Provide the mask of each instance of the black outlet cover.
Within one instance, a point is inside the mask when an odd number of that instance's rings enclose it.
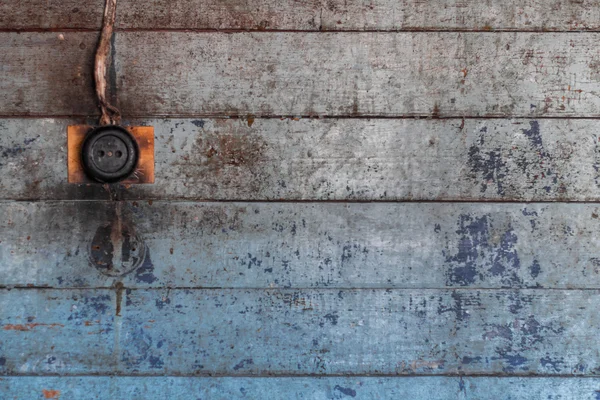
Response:
[[[95,128],[87,134],[82,147],[81,153],[83,166],[86,173],[89,177],[99,182],[108,183],[114,183],[125,179],[133,172],[137,164],[139,155],[137,143],[132,135],[125,129],[119,126],[111,125]]]

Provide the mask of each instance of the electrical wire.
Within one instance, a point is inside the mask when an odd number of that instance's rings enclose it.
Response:
[[[116,0],[106,0],[102,30],[96,53],[95,60],[94,74],[95,80],[95,86],[99,107],[101,111],[100,125],[119,125],[121,121],[121,115],[119,110],[114,106],[110,104],[106,97],[107,81],[107,71],[108,59],[111,47],[111,41],[113,33],[116,16]]]

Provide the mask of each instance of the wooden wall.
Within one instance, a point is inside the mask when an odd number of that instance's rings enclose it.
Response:
[[[156,184],[135,186],[71,185],[66,180],[66,125],[98,122],[91,68],[104,5],[102,0],[20,0],[0,3],[0,399],[344,399],[551,399],[600,400],[600,241],[596,238],[600,222],[600,6],[599,0],[430,0],[119,0],[109,79],[111,99],[122,109],[126,124],[156,127]]]

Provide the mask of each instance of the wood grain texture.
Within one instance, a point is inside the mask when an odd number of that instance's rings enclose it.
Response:
[[[47,377],[0,377],[0,389],[8,400],[29,400],[47,394],[56,400],[96,400],[100,398],[143,400],[163,398],[178,400],[188,399],[192,393],[202,399],[227,400],[233,399],[262,400],[266,398],[327,400],[338,399],[379,400],[389,398],[399,398],[415,400],[431,400],[433,392],[436,400],[529,400],[550,399],[573,400],[596,400],[600,387],[600,381],[596,378],[539,378],[535,377],[519,378],[472,377],[324,377],[299,378],[213,377]]]
[[[0,279],[1,286],[43,286],[61,288],[86,287],[110,287],[120,281],[127,287],[300,288],[504,288],[600,288],[600,244],[597,239],[599,207],[593,204],[429,204],[223,203],[155,202],[78,202],[0,202],[0,263],[3,273]],[[146,247],[145,259],[135,268],[121,265],[142,247]],[[116,237],[105,237],[118,222],[122,229]],[[91,261],[98,253],[104,254],[99,265]],[[106,271],[108,260],[113,260],[113,271]]]
[[[102,8],[102,3],[28,0],[15,4],[0,3],[0,198],[0,376],[0,397],[29,398],[183,398],[192,392],[205,397],[374,398],[378,397],[464,399],[600,398],[597,305],[600,299],[599,210],[595,204],[393,203],[400,201],[598,201],[600,197],[599,114],[600,52],[600,6],[592,2],[546,0],[527,2],[391,1],[153,0],[149,2],[121,1],[109,93],[133,123],[157,128],[157,182],[149,187],[66,184],[66,124],[92,122],[97,113],[90,72]],[[202,30],[280,30],[285,32],[214,33]]]
[[[600,29],[600,5],[597,0],[564,2],[556,0],[511,1],[439,0],[423,2],[415,0],[374,0],[370,1],[314,0],[295,1],[291,0],[155,0],[147,1],[121,0],[118,5],[117,27],[133,29],[230,29],[263,30],[410,30],[438,29],[449,30],[502,30],[581,31]],[[91,0],[22,0],[18,2],[0,2],[0,29],[37,29],[78,28],[99,29],[101,21],[102,4]]]
[[[222,375],[238,376],[305,375],[435,375],[454,374],[565,375],[598,376],[600,357],[590,342],[599,335],[597,307],[600,292],[596,290],[322,290],[123,290],[120,295],[108,290],[22,290],[0,290],[0,323],[3,333],[0,337],[0,372],[11,375],[31,374]]]
[[[94,28],[99,30],[101,27],[104,5],[100,2],[93,0],[25,0],[13,1],[7,0],[0,2],[0,28],[17,30],[24,29],[81,28]]]
[[[533,33],[267,33],[120,32],[116,35],[113,92],[126,116],[303,116],[427,116],[434,117],[493,116],[598,117],[600,108],[598,94],[600,56],[596,50],[599,34]],[[97,113],[91,89],[90,62],[97,33],[83,32],[9,33],[0,33],[0,60],[5,76],[0,82],[0,115],[87,115]]]
[[[40,113],[76,115],[99,114],[97,106],[92,73],[93,69],[94,55],[98,34],[94,33],[40,33],[34,34],[0,33],[0,65],[2,65],[2,79],[0,79],[0,105],[2,115],[18,114],[25,115]]]
[[[112,186],[113,196],[126,199],[285,200],[349,200],[372,201],[421,200],[452,200],[597,201],[600,197],[600,121],[536,119],[489,120],[334,119],[148,119],[127,121],[128,125],[154,126],[156,138],[156,180],[154,185]],[[110,192],[99,185],[76,185],[67,183],[66,126],[86,121],[58,119],[0,119],[0,198],[10,200],[110,199]]]

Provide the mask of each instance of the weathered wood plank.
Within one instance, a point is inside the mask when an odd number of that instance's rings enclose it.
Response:
[[[98,291],[79,290],[67,291],[7,290],[1,290],[0,295],[0,375],[10,372],[16,374],[56,374],[66,371],[73,374],[80,374],[92,372],[87,367],[92,364],[98,365],[99,369],[108,371],[116,366],[116,355],[119,351],[115,329],[115,316],[116,294],[110,290]]]
[[[558,0],[512,1],[438,0],[424,2],[415,0],[374,0],[369,2],[332,0],[326,2],[318,0],[238,0],[232,1],[208,0],[165,0],[141,1],[119,0],[118,6],[117,28],[152,29],[237,29],[260,30],[401,30],[405,29],[484,30],[532,30],[547,31],[600,30],[600,4],[597,0],[564,2]],[[22,0],[18,2],[0,2],[0,29],[79,28],[100,28],[102,4],[92,0]]]
[[[557,375],[574,374],[597,377],[600,366],[600,355],[590,343],[600,335],[597,310],[600,292],[596,290],[322,290],[125,290],[119,302],[110,290],[24,290],[0,291],[1,318],[0,355],[3,360],[0,370],[3,374],[85,374],[172,375],[215,374],[251,376],[269,375],[346,374],[360,375],[463,374]]]
[[[20,0],[18,1],[4,1],[0,2],[0,29],[12,29],[16,30],[25,29],[50,29],[61,28],[65,29],[82,28],[93,28],[100,29],[102,20],[103,10],[103,3],[93,0]]]
[[[455,377],[309,377],[268,378],[232,377],[47,377],[0,377],[0,389],[7,400],[29,400],[43,395],[51,399],[78,400],[117,399],[142,400],[163,398],[176,399],[186,399],[192,393],[199,398],[222,399],[251,399],[262,400],[266,398],[331,400],[336,399],[374,399],[401,398],[415,400],[431,400],[433,392],[436,400],[529,400],[550,399],[573,400],[596,400],[600,389],[600,380],[593,378],[561,378]]]
[[[600,244],[596,237],[600,212],[596,204],[427,204],[411,203],[401,204],[211,203],[147,202],[122,203],[77,201],[53,203],[0,203],[0,265],[2,269],[0,286],[109,287],[119,281],[130,287],[227,287],[231,288],[308,287],[434,288],[451,287],[491,288],[512,287],[575,288],[600,288]],[[127,256],[144,245],[148,248],[145,260],[138,269],[124,275],[119,272],[120,262],[114,261],[115,271],[106,271],[106,261],[94,265],[90,260],[97,250],[113,261],[118,254]],[[125,238],[118,244],[108,236],[117,220],[121,222],[126,236],[142,238],[138,241]]]
[[[596,1],[588,2],[575,1],[567,3],[555,0],[536,0],[524,2],[519,1],[471,0],[436,0],[432,1],[404,0],[376,0],[367,2],[334,0],[325,2],[322,9],[321,23],[325,30],[352,29],[379,30],[425,29],[474,30],[538,30],[543,31],[566,30],[595,30],[599,28],[600,7]]]
[[[600,34],[532,33],[270,33],[121,32],[117,34],[113,92],[118,92],[119,105],[127,116],[255,115],[260,116],[300,115],[357,116],[600,116],[598,53],[596,49]],[[87,115],[96,112],[91,91],[90,63],[96,34],[79,32],[55,33],[0,33],[0,62],[5,76],[0,82],[0,115]]]
[[[225,119],[161,120],[128,120],[131,125],[150,125],[155,127],[156,143],[156,183],[152,185],[135,185],[128,188],[112,187],[113,193],[124,199],[291,200],[455,200],[598,201],[600,197],[600,120],[532,120],[526,119],[502,120],[324,119]],[[0,119],[0,199],[13,200],[109,199],[109,193],[99,185],[75,185],[66,183],[66,126],[84,120],[42,119]]]
[[[0,106],[2,115],[54,114],[81,115],[96,113],[96,99],[93,87],[93,63],[97,37],[96,33],[41,33],[34,34],[0,33],[0,64],[2,68],[2,79],[0,79]]]
[[[305,0],[301,1],[289,0],[255,0],[233,1],[211,0],[206,1],[192,0],[155,0],[142,2],[125,0],[120,0],[117,5],[117,28],[167,29],[237,29],[260,30],[270,29],[319,30],[322,11],[320,0]],[[91,0],[69,0],[63,1],[49,0],[23,0],[16,4],[0,3],[0,29],[77,28],[99,29],[101,24],[103,3]],[[583,11],[588,7],[578,7]]]

